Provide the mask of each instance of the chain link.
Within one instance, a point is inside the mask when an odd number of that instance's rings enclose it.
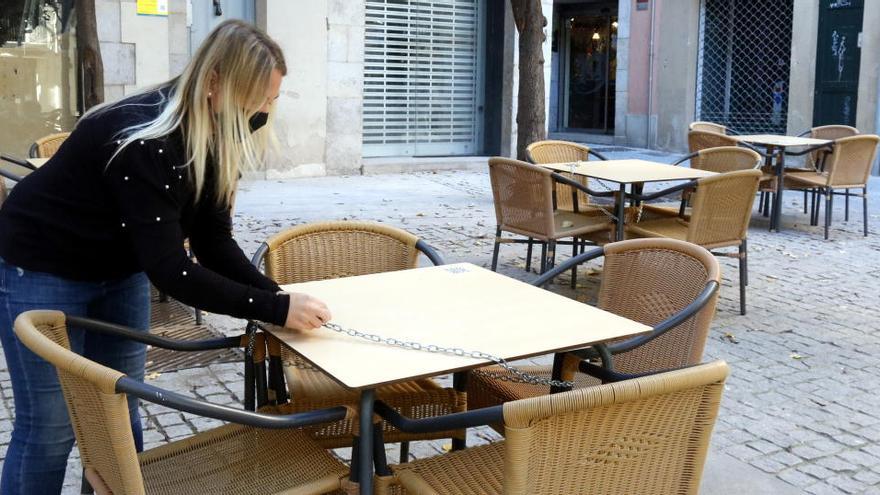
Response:
[[[516,381],[536,385],[545,385],[553,387],[570,388],[574,387],[574,382],[550,379],[529,374],[513,367],[505,359],[479,351],[470,351],[454,347],[445,347],[433,344],[428,344],[412,341],[406,341],[362,332],[352,329],[347,329],[337,324],[325,322],[324,327],[330,330],[341,334],[374,342],[406,349],[426,352],[451,355],[476,359],[492,361],[514,375],[516,379],[507,378],[508,381]]]

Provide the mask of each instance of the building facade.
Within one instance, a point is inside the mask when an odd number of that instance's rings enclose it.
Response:
[[[105,68],[106,99],[112,100],[177,75],[209,31],[225,18],[240,18],[260,25],[283,46],[290,71],[283,83],[276,122],[281,148],[261,176],[276,178],[466,166],[492,155],[512,155],[516,149],[517,37],[508,0],[192,0],[96,0],[100,42]],[[685,151],[687,125],[694,120],[717,121],[739,132],[797,133],[825,123],[846,123],[868,133],[877,131],[880,58],[880,33],[862,28],[880,20],[880,2],[850,0],[542,0],[542,8],[547,21],[544,61],[546,119],[549,137],[592,143]],[[0,112],[20,116],[40,105],[39,121],[0,144],[2,150],[18,151],[15,145],[73,124],[77,101],[69,31],[62,26],[64,2],[49,0],[9,0],[23,5],[32,28],[19,30],[18,44],[7,28],[0,59]],[[139,10],[145,3],[167,7],[158,16]]]

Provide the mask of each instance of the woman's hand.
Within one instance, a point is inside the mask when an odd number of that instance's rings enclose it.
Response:
[[[309,295],[300,293],[288,293],[290,300],[285,327],[297,330],[311,330],[319,327],[331,320],[331,315],[326,305],[321,301]]]

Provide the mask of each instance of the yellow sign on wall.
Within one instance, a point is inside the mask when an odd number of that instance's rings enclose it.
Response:
[[[168,0],[137,0],[137,15],[168,16]]]

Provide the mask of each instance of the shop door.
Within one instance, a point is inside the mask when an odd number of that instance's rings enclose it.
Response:
[[[834,124],[855,125],[860,64],[863,9],[863,0],[821,0],[819,18],[813,122],[814,126]]]

